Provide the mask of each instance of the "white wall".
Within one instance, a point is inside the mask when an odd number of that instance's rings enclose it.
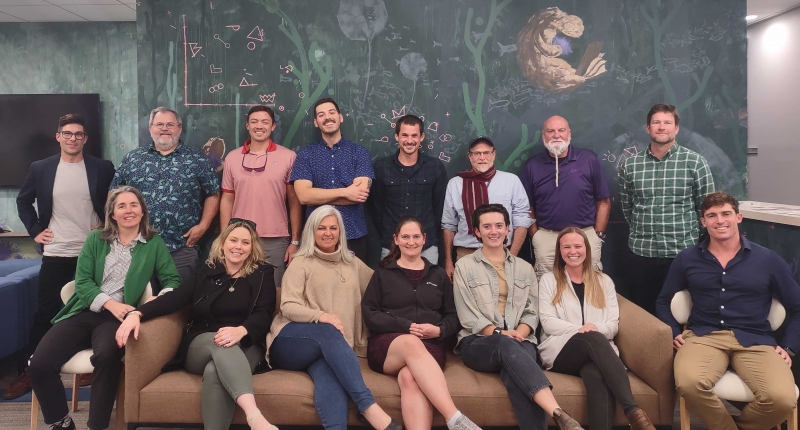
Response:
[[[748,27],[748,147],[758,147],[758,155],[748,155],[748,200],[800,205],[800,7],[786,13]]]

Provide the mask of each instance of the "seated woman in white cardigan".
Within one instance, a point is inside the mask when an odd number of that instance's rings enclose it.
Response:
[[[542,276],[539,288],[539,310],[542,332],[539,348],[543,368],[552,371],[581,377],[586,385],[589,426],[592,430],[612,429],[615,410],[615,400],[619,402],[631,425],[633,430],[656,430],[646,413],[634,401],[627,372],[618,355],[618,351],[612,340],[618,332],[619,320],[619,310],[613,281],[606,275],[593,269],[589,240],[581,228],[569,227],[559,233],[556,244],[554,271]]]

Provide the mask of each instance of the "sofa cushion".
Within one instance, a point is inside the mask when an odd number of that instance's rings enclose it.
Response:
[[[488,426],[516,426],[516,420],[505,387],[497,374],[475,372],[465,366],[459,356],[449,354],[444,373],[452,396],[457,407],[479,425]],[[256,400],[263,413],[270,421],[284,425],[319,425],[313,398],[313,384],[310,377],[304,372],[275,370],[253,377]],[[141,390],[139,418],[141,423],[202,423],[200,404],[202,381],[201,375],[192,375],[182,370],[162,374]],[[587,423],[584,386],[579,377],[545,372],[554,387],[554,395],[561,406],[580,422]],[[400,422],[401,418],[400,392],[396,377],[376,373],[369,369],[365,359],[359,359],[365,382],[380,405],[387,413]],[[632,391],[637,402],[648,414],[658,410],[658,394],[636,377],[630,374]],[[350,402],[349,425],[359,425],[354,404]],[[618,405],[615,420],[616,426],[628,423]],[[243,424],[245,420],[242,411],[238,408],[233,422]],[[435,411],[434,426],[445,426],[443,418]],[[174,405],[181,405],[180,413],[176,414]]]
[[[38,268],[41,264],[41,259],[14,259],[12,260],[6,260],[0,261],[0,277],[5,277],[21,270],[33,267],[37,267],[37,274],[38,272]]]

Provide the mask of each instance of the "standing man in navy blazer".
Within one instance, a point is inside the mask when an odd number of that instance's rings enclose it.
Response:
[[[35,349],[41,339],[51,326],[51,320],[61,308],[60,290],[65,284],[74,279],[78,256],[91,229],[101,223],[109,187],[115,172],[112,162],[82,153],[88,138],[85,132],[85,121],[80,115],[68,114],[59,119],[58,130],[55,136],[60,145],[60,154],[31,163],[29,172],[16,200],[19,216],[31,237],[43,247],[43,258],[39,276],[38,307],[35,313],[28,346],[23,355],[27,363],[27,355]],[[24,370],[19,378],[4,394],[5,399],[17,398],[27,393],[31,388],[27,374]],[[34,210],[34,200],[38,206]]]

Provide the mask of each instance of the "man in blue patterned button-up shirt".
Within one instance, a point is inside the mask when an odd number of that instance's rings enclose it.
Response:
[[[210,226],[219,208],[220,190],[218,180],[210,163],[201,153],[182,144],[179,139],[182,127],[181,119],[175,112],[162,106],[151,111],[149,123],[153,144],[135,149],[125,155],[118,168],[109,189],[124,185],[133,186],[142,192],[150,212],[150,222],[165,242],[172,255],[179,273],[185,280],[195,267],[199,256],[196,244]],[[154,292],[159,288],[154,284]]]

